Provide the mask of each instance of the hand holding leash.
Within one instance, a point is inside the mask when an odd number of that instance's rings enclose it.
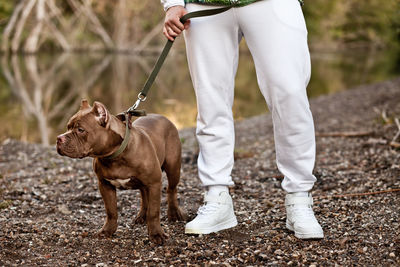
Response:
[[[182,6],[173,6],[166,11],[165,22],[164,21],[163,33],[169,40],[174,41],[174,40],[178,35],[182,33],[183,30],[188,29],[190,22],[190,20],[185,21],[187,22],[182,23],[180,19],[185,15],[187,14],[187,13],[186,9]]]

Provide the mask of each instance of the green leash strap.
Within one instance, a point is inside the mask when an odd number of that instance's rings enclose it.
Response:
[[[144,111],[135,111],[141,102],[145,101],[148,93],[166,58],[174,42],[168,39],[153,69],[150,75],[146,81],[144,87],[138,95],[138,99],[133,106],[129,108],[127,112],[135,116],[143,114]],[[189,19],[199,17],[209,16],[218,14],[227,11],[234,6],[229,6],[220,8],[196,11],[188,13],[180,18],[181,23],[185,23]]]

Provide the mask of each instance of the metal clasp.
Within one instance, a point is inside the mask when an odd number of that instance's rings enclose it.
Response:
[[[135,102],[133,106],[128,109],[128,112],[131,112],[137,109],[138,108],[140,103],[145,101],[147,98],[147,96],[146,96],[140,92],[137,97],[138,97],[137,101]]]
[[[139,101],[144,102],[147,98],[146,94],[145,96],[141,91],[138,95],[138,100],[141,100]]]

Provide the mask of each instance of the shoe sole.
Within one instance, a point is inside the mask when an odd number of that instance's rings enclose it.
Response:
[[[300,233],[295,231],[292,225],[287,222],[286,223],[286,228],[295,233],[294,236],[300,239],[322,239],[324,237],[323,232],[307,233]]]
[[[227,221],[222,222],[214,226],[209,228],[195,229],[185,228],[185,234],[209,234],[215,232],[216,232],[234,227],[238,224],[237,221],[237,219],[235,217]]]

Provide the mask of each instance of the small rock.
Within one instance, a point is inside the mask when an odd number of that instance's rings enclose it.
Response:
[[[66,215],[70,215],[72,213],[65,204],[60,205],[58,206],[58,210],[63,214]]]
[[[261,253],[257,255],[259,256],[258,257],[263,260],[268,260],[269,256],[268,258],[268,255]]]

